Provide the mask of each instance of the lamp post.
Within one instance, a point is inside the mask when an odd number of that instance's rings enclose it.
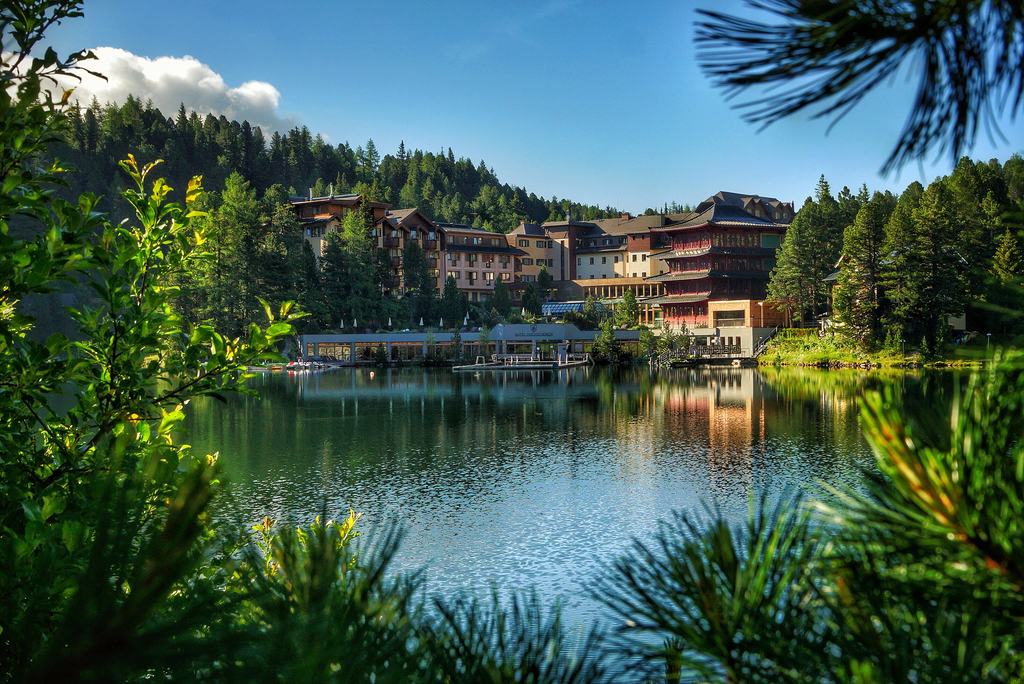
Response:
[[[758,304],[759,310],[759,327],[764,327],[763,316],[763,306],[764,302],[759,300]]]

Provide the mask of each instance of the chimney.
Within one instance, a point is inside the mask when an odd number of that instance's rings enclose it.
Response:
[[[571,222],[571,212],[569,211],[567,211],[566,216],[566,221],[567,223]]]
[[[621,216],[621,220],[627,220],[627,221],[631,219],[631,215],[627,212],[628,213],[623,213]]]
[[[313,199],[312,190],[312,189],[310,186],[308,189],[308,199],[311,200]]]
[[[332,199],[333,197],[333,183],[331,183],[330,186],[329,194]]]

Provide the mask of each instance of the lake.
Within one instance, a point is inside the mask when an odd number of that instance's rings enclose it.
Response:
[[[361,530],[386,521],[400,521],[407,535],[396,560],[399,570],[426,568],[427,592],[510,590],[535,587],[547,602],[560,597],[569,621],[590,621],[599,615],[599,606],[585,591],[602,567],[628,548],[633,538],[647,539],[674,510],[701,510],[706,503],[737,522],[745,519],[751,500],[763,493],[774,500],[792,487],[819,493],[821,485],[856,486],[873,460],[858,423],[858,397],[866,390],[891,390],[911,410],[939,416],[948,408],[955,376],[950,373],[899,373],[707,367],[666,371],[643,367],[618,370],[590,368],[558,372],[459,374],[440,369],[352,369],[311,373],[264,373],[249,381],[263,398],[232,396],[226,404],[201,398],[191,404],[187,424],[194,449],[219,453],[233,490],[231,514],[248,523],[264,518],[307,524],[326,507],[330,517],[343,517],[351,508],[362,515]]]

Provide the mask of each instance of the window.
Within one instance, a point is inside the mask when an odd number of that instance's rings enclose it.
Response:
[[[642,277],[646,278],[647,276],[647,272],[642,272]]]
[[[617,256],[614,256],[614,263],[619,263],[619,256],[615,255]]]
[[[461,279],[461,272],[457,271],[456,271],[452,273],[452,274],[455,280],[457,281]]]
[[[484,274],[485,280],[489,285],[493,284],[495,278],[495,274],[491,272],[488,272]]]
[[[590,279],[594,279],[594,275],[591,274],[589,277]]]
[[[518,247],[529,247],[529,240],[521,239],[517,242]]]
[[[435,240],[435,233],[433,232],[429,232],[428,235],[428,240]]]
[[[413,230],[410,234],[410,239],[412,240],[416,240],[418,239],[418,235],[417,231]]]
[[[776,234],[761,234],[761,247],[766,248],[777,248],[781,247],[781,243],[780,236]]]
[[[643,254],[642,257],[642,261],[647,261],[648,256],[647,254]]]
[[[500,238],[491,238],[489,242],[490,245],[496,247],[500,246],[501,242]]]
[[[594,257],[590,257],[589,259],[589,263],[590,265],[594,265]]]
[[[606,264],[607,262],[607,257],[601,257],[602,261],[601,262],[602,264]]]
[[[472,244],[477,245],[481,244],[481,238],[477,237],[473,237],[472,240]]]
[[[627,242],[627,238],[623,238],[625,237],[619,239],[619,244],[621,245],[625,245]]]
[[[534,265],[534,260],[531,258],[523,258],[522,260],[522,264],[530,266]]]
[[[578,258],[577,261],[577,266],[581,266],[582,264],[582,258]]]
[[[637,256],[638,255],[634,254],[632,256],[632,262],[636,262],[637,260]]]
[[[602,272],[601,277],[603,279],[605,279],[607,277],[605,273],[604,275]]]
[[[637,278],[638,275],[637,272],[633,272],[632,275],[633,278]]]

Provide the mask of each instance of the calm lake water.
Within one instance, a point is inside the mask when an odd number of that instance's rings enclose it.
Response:
[[[235,507],[228,513],[250,523],[263,517],[306,524],[326,506],[332,517],[342,517],[350,508],[362,514],[363,530],[383,521],[400,520],[407,534],[396,562],[400,569],[426,568],[428,592],[510,590],[535,586],[546,601],[560,596],[569,620],[590,621],[600,610],[585,590],[602,566],[627,549],[632,538],[648,538],[674,510],[699,510],[705,502],[737,521],[744,519],[751,499],[763,493],[775,498],[791,486],[818,492],[821,483],[857,486],[861,470],[873,464],[858,421],[858,399],[865,389],[890,389],[912,411],[939,416],[951,400],[953,374],[881,374],[877,372],[710,368],[663,371],[635,368],[469,375],[443,370],[405,369],[263,374],[250,382],[263,398],[233,397],[226,405],[212,400],[194,401],[189,417],[190,441],[198,451],[218,452],[233,485]]]

